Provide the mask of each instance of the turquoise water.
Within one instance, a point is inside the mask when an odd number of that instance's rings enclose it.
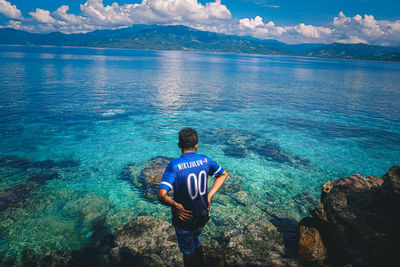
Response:
[[[260,220],[287,219],[298,222],[318,201],[321,185],[327,181],[356,173],[381,176],[393,165],[400,165],[400,63],[286,57],[182,52],[50,47],[0,46],[0,193],[2,198],[0,214],[0,254],[2,258],[15,257],[28,247],[41,255],[58,250],[76,250],[89,242],[92,223],[98,217],[105,216],[107,226],[114,230],[140,215],[150,215],[169,221],[169,209],[145,198],[139,188],[121,178],[121,172],[127,164],[135,162],[139,171],[152,158],[159,156],[178,157],[177,132],[184,126],[196,127],[200,136],[199,152],[208,155],[232,174],[224,192],[216,196],[212,212],[213,220],[206,231],[206,241],[210,243],[219,231],[243,223]],[[28,182],[38,175],[42,182]],[[15,191],[21,196],[9,200]]]

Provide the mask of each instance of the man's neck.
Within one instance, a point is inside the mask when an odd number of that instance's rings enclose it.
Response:
[[[182,150],[182,154],[193,152],[195,152],[197,151],[193,149],[191,150]]]

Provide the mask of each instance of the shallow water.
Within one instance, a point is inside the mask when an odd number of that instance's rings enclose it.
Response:
[[[232,174],[225,192],[216,196],[213,208],[213,219],[205,235],[209,243],[225,228],[252,221],[268,220],[278,228],[287,222],[296,222],[317,203],[322,183],[356,173],[381,176],[393,165],[400,163],[400,63],[273,56],[263,56],[183,52],[51,47],[0,46],[0,159],[0,196],[9,202],[1,202],[0,219],[0,257],[12,257],[29,248],[40,254],[61,250],[80,249],[91,237],[91,225],[96,218],[105,216],[108,227],[116,229],[139,215],[151,215],[165,220],[169,220],[169,209],[145,198],[139,188],[121,178],[121,172],[128,163],[139,163],[138,168],[151,158],[158,156],[178,157],[177,132],[184,126],[196,127],[200,136],[199,152],[208,155]],[[17,192],[22,197],[10,200],[11,192]]]

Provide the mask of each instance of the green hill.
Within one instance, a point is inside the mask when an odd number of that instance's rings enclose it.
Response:
[[[189,27],[179,25],[171,26],[149,25],[135,25],[132,27],[113,30],[98,30],[83,34],[66,34],[58,32],[54,32],[46,34],[38,34],[7,28],[0,29],[0,44],[41,45],[98,47],[113,48],[145,49],[154,50],[181,50],[215,52],[261,54],[278,55],[299,55],[303,56],[337,58],[352,59],[383,60],[400,61],[400,47],[392,47],[376,46],[361,44],[342,44],[338,43],[328,44],[303,44],[291,45],[275,40],[262,40],[252,37],[247,36],[243,37],[197,30]]]

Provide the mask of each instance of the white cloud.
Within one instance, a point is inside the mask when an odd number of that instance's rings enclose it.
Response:
[[[300,34],[306,37],[308,37],[318,39],[323,35],[330,35],[333,31],[332,29],[324,27],[318,27],[311,25],[305,25],[304,23],[300,23],[299,25],[294,27],[294,31],[295,30]]]
[[[242,30],[241,35],[250,34],[254,36],[264,39],[268,38],[281,37],[285,35],[293,37],[293,35],[298,35],[303,36],[307,38],[319,39],[323,36],[329,36],[333,31],[332,29],[325,27],[318,27],[311,25],[306,25],[303,23],[298,24],[300,25],[281,27],[283,26],[276,26],[274,22],[263,23],[263,19],[259,16],[257,16],[253,19],[244,18],[239,21],[239,28]]]
[[[254,19],[250,19],[246,18],[239,20],[240,24],[239,26],[243,28],[255,29],[255,28],[260,26],[264,26],[263,20],[260,16],[256,16]]]
[[[332,41],[347,43],[362,43],[382,45],[397,45],[400,41],[400,20],[392,22],[385,20],[376,20],[374,16],[365,14],[363,17],[358,14],[353,17],[348,17],[342,12],[340,12],[338,17],[335,17],[333,23],[335,33]]]
[[[53,24],[57,22],[55,19],[50,16],[50,12],[48,10],[44,10],[39,8],[37,8],[35,12],[29,12],[29,15],[35,20],[40,23],[51,24]]]
[[[101,25],[124,25],[156,23],[166,23],[175,24],[196,23],[211,24],[219,20],[231,19],[231,14],[225,5],[222,5],[220,0],[203,5],[196,0],[143,0],[141,4],[129,4],[119,5],[115,3],[105,6],[102,0],[89,0],[80,6],[83,14],[91,20]]]
[[[56,11],[52,13],[53,17],[59,20],[64,21],[73,25],[76,24],[86,23],[85,22],[86,18],[82,17],[83,16],[78,16],[71,14],[67,14],[70,8],[66,5],[62,5],[64,6],[59,7]]]
[[[349,36],[345,39],[336,39],[335,42],[348,44],[352,43],[351,44],[363,43],[365,44],[369,43],[367,41],[356,36]]]
[[[11,5],[11,3],[5,0],[0,0],[0,14],[2,14],[8,18],[13,19],[17,19],[22,20],[23,18],[21,14],[21,11],[15,6],[17,5]]]

